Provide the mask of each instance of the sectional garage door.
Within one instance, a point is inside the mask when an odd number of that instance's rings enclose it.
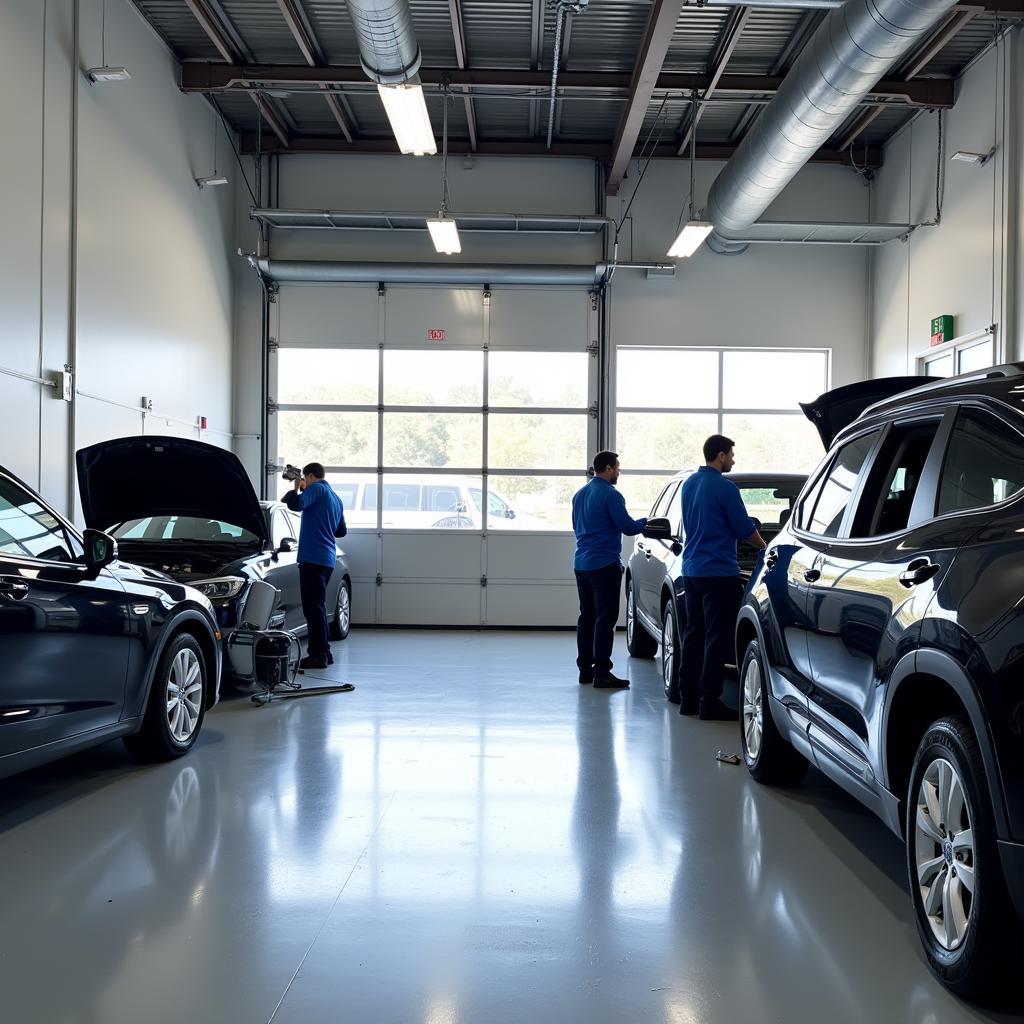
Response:
[[[585,482],[585,470],[597,440],[597,310],[586,289],[464,288],[309,284],[282,286],[272,307],[270,451],[288,462],[322,461],[344,502],[350,532],[344,543],[354,574],[354,616],[357,623],[399,625],[565,626],[576,622],[569,509],[571,494]],[[272,495],[286,486],[275,476],[269,481]]]

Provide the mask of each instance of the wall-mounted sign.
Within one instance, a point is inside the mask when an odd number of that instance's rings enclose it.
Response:
[[[951,340],[955,337],[954,326],[954,317],[951,315],[942,315],[932,319],[930,332],[931,338],[930,342],[932,347],[939,345]]]
[[[441,342],[446,340],[446,329],[435,328],[433,329],[428,329],[427,334],[427,340],[433,342]]]

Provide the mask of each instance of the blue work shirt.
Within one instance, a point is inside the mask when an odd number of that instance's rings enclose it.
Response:
[[[697,577],[737,577],[741,575],[737,554],[737,542],[749,538],[757,527],[747,513],[738,488],[714,467],[702,466],[685,481],[682,488],[682,502],[684,533],[683,575]]]
[[[291,491],[285,495],[285,502],[292,511],[301,512],[301,525],[297,557],[298,562],[333,568],[336,564],[336,538],[339,525],[344,522],[343,507],[341,500],[326,481],[318,481],[301,492]]]
[[[574,495],[572,502],[572,519],[576,540],[576,549],[574,557],[574,570],[588,571],[621,564],[621,535],[634,536],[642,532],[647,522],[646,518],[635,520],[628,515],[623,497],[609,481],[595,476]]]

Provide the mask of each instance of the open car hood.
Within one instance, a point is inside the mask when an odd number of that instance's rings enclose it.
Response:
[[[873,404],[914,389],[939,378],[923,376],[903,376],[867,380],[840,387],[825,393],[811,403],[800,403],[801,410],[815,426],[827,451],[831,446],[836,436]]]
[[[90,528],[105,530],[129,520],[162,515],[176,515],[221,521],[250,531],[266,544],[267,532],[264,517],[254,489],[240,461],[233,453],[203,442],[172,437],[140,436],[110,440],[79,450],[75,458],[84,519]]]

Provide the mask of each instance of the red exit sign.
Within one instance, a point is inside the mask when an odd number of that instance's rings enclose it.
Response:
[[[446,340],[446,329],[438,329],[428,329],[427,336],[428,341],[435,342],[442,342]]]

